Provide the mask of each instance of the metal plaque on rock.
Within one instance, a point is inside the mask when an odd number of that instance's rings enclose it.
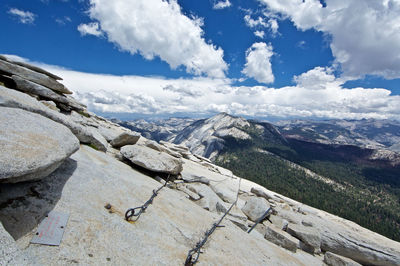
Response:
[[[31,243],[55,246],[59,246],[63,237],[64,232],[69,218],[69,214],[61,213],[62,212],[51,211],[39,225],[36,233],[34,237],[32,238]]]

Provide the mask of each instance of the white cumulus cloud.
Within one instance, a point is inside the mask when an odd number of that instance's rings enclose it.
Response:
[[[343,76],[350,78],[355,78],[362,77],[368,74],[373,75],[377,75],[388,79],[400,77],[400,1],[396,0],[386,0],[382,1],[374,0],[363,1],[355,0],[332,0],[326,2],[326,7],[323,7],[319,0],[258,0],[266,5],[269,11],[290,19],[298,29],[303,30],[314,29],[325,33],[331,37],[330,47],[335,58],[335,63],[343,72]]]
[[[89,13],[91,18],[99,22],[102,31],[106,33],[108,40],[118,45],[121,50],[128,51],[132,54],[139,53],[148,60],[151,60],[157,56],[168,63],[174,70],[180,66],[185,66],[187,72],[197,75],[206,75],[212,77],[224,78],[228,67],[227,63],[223,60],[223,50],[208,42],[204,38],[204,33],[202,29],[203,23],[202,19],[193,17],[189,17],[183,14],[177,0],[164,1],[162,0],[137,0],[133,1],[115,0],[111,1],[107,0],[90,0],[90,6]]]
[[[267,44],[262,42],[258,42],[253,44],[246,52],[246,63],[242,72],[244,74],[248,77],[254,78],[257,82],[268,84],[274,82],[274,76],[272,70],[271,61],[270,61],[273,54],[273,48],[271,44]]]
[[[33,24],[35,20],[36,15],[33,13],[29,11],[25,11],[15,8],[10,8],[8,12],[10,14],[17,17],[21,23],[26,24]]]
[[[256,31],[255,30],[254,35],[262,39],[264,38],[265,34],[265,32],[263,31]]]
[[[228,0],[224,0],[222,1],[214,1],[213,8],[214,9],[222,9],[230,7],[232,5],[230,1]]]
[[[88,106],[90,111],[101,113],[129,113],[159,115],[172,115],[182,113],[186,115],[210,115],[214,113],[223,111],[236,115],[257,116],[255,117],[303,118],[318,117],[322,118],[353,119],[371,118],[382,119],[395,119],[400,120],[400,95],[391,95],[389,90],[378,88],[366,89],[361,87],[350,89],[343,86],[343,79],[335,78],[330,67],[317,67],[294,77],[295,85],[278,88],[272,88],[264,86],[232,86],[232,80],[207,78],[203,77],[191,78],[168,79],[164,77],[121,76],[79,72],[35,62],[30,62],[45,69],[62,77],[65,85],[74,92],[73,96]],[[25,59],[16,56],[6,55],[10,59],[29,62]]]
[[[265,28],[268,29],[272,36],[273,37],[274,37],[279,34],[279,26],[278,21],[274,18],[266,19],[268,18],[259,16],[256,19],[252,18],[250,14],[246,14],[244,17],[245,22],[248,27],[253,29],[261,29]],[[259,30],[253,33],[257,36],[258,36],[256,33],[261,31]]]
[[[340,85],[344,82],[342,82],[336,79],[332,72],[334,71],[330,68],[326,67],[315,67],[315,68],[298,76],[295,76],[294,79],[297,85],[303,88],[307,89],[316,90],[320,90],[325,89],[327,84],[333,83],[336,82],[340,82],[336,85]]]
[[[98,37],[103,36],[103,33],[100,28],[99,23],[95,22],[90,22],[92,23],[84,24],[79,24],[77,28],[79,32],[80,32],[82,36],[89,35],[93,35]]]

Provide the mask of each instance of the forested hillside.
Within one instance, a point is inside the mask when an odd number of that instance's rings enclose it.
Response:
[[[317,144],[288,138],[288,143],[275,143],[263,137],[253,122],[250,127],[241,129],[253,137],[247,140],[238,140],[234,138],[225,138],[226,143],[225,148],[216,160],[218,164],[232,170],[235,174],[245,177],[279,193],[353,221],[372,230],[398,241],[400,240],[400,167],[391,165],[388,161],[380,160],[369,160],[373,150],[360,148],[355,146]],[[315,179],[305,170],[291,166],[286,160],[290,161],[309,169],[315,173],[327,178],[330,181]]]

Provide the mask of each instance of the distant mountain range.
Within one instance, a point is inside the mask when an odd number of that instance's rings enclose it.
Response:
[[[281,121],[273,125],[267,122],[255,121],[233,116],[226,113],[222,113],[207,119],[179,118],[162,119],[150,121],[141,119],[130,121],[114,121],[123,126],[140,133],[145,137],[158,141],[162,140],[172,142],[176,144],[183,144],[190,148],[193,153],[215,160],[218,154],[224,147],[225,137],[231,137],[239,139],[249,139],[250,137],[246,131],[251,130],[260,131],[260,134],[264,134],[264,139],[268,141],[283,143],[287,142],[287,139],[294,139],[307,142],[324,144],[345,145],[352,145],[369,149],[380,150],[379,154],[376,152],[374,156],[396,157],[396,155],[389,151],[400,152],[400,122],[389,120],[364,119],[360,120],[325,120],[321,121],[301,120]]]
[[[280,130],[285,137],[289,137],[311,142],[331,144],[354,145],[369,148],[386,148],[395,151],[400,152],[400,122],[396,121],[388,120],[362,119],[363,120],[335,120],[315,121],[299,120],[278,122],[277,125]]]
[[[119,122],[119,124],[141,133],[145,137],[158,141],[162,140],[187,146],[192,153],[209,158],[219,165],[229,169],[239,176],[243,176],[272,190],[308,204],[344,217],[396,240],[400,240],[400,154],[398,153],[400,144],[400,123],[396,121],[382,120],[337,120],[315,121],[298,120],[277,122],[275,126],[267,122],[249,120],[223,113],[207,119],[173,118],[165,120],[146,121],[142,120]]]

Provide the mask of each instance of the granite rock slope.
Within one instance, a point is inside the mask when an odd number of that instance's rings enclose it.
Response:
[[[186,146],[163,142],[159,143],[150,141],[86,110],[76,110],[72,105],[67,108],[55,102],[57,109],[51,109],[40,101],[50,101],[44,95],[34,94],[30,96],[17,90],[14,84],[7,78],[6,87],[0,86],[0,111],[4,120],[0,128],[7,131],[5,140],[0,135],[0,145],[6,146],[10,152],[21,144],[20,139],[6,142],[14,137],[12,131],[19,123],[31,121],[27,129],[33,128],[48,139],[67,138],[70,143],[61,145],[65,154],[52,170],[42,175],[39,180],[15,183],[0,183],[0,265],[101,265],[105,264],[126,265],[183,265],[188,253],[221,216],[232,206],[231,210],[222,222],[224,226],[216,229],[202,249],[198,265],[259,265],[319,265],[339,263],[373,265],[400,265],[400,243],[393,241],[341,218],[292,200],[235,175],[230,171],[214,165],[206,158],[193,155]],[[29,243],[46,215],[52,210],[68,214],[69,218],[61,244],[57,247]],[[156,189],[164,185],[168,177],[168,182],[158,194],[137,221],[126,221],[125,212],[130,208],[140,206],[146,202]],[[272,208],[270,215],[249,234],[247,232],[259,215],[265,212],[268,207]],[[27,141],[26,149],[42,151],[44,145],[50,145],[41,141]],[[43,162],[48,158],[37,151],[28,159]],[[114,142],[122,135],[135,136],[128,142]],[[4,61],[9,63],[35,72],[35,67]],[[2,160],[9,160],[1,149]],[[41,74],[58,82],[42,70]],[[234,121],[238,127],[247,125]],[[74,153],[79,141],[79,150]],[[221,134],[228,133],[222,129]]]

